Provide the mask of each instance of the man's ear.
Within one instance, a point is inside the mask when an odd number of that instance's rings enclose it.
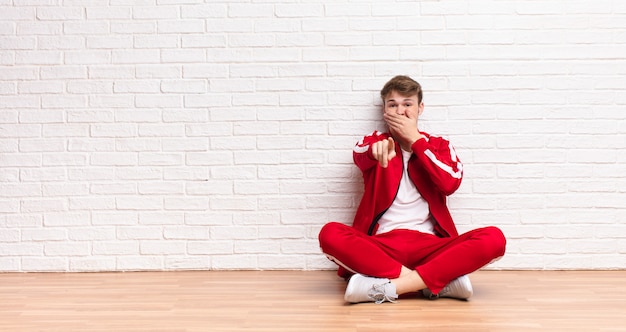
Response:
[[[422,102],[421,101],[418,107],[418,116],[421,116],[422,112],[423,114],[424,108],[424,103]]]

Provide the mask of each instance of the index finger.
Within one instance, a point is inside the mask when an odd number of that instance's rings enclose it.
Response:
[[[390,137],[387,139],[388,143],[388,151],[394,151],[395,149],[395,143],[393,137]]]
[[[381,144],[381,157],[379,160],[379,162],[383,168],[386,168],[388,163],[388,148]]]

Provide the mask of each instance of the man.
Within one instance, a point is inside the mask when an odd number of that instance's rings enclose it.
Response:
[[[334,221],[329,223],[320,230],[319,239],[321,248],[328,258],[339,265],[338,275],[350,279],[344,296],[346,301],[353,303],[395,301],[398,295],[422,290],[424,295],[430,298],[447,297],[467,299],[474,293],[467,274],[477,270],[492,261],[504,255],[506,241],[501,231],[495,227],[481,228],[459,235],[446,204],[446,197],[454,192],[460,185],[463,173],[462,164],[448,140],[418,131],[418,119],[424,110],[423,95],[420,84],[406,76],[396,76],[386,83],[381,92],[383,103],[383,117],[389,129],[388,133],[375,132],[359,141],[354,148],[353,155],[356,166],[362,171],[364,182],[364,193],[351,227]]]

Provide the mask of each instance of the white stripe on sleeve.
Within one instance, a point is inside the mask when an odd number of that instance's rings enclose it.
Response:
[[[437,166],[441,169],[450,174],[453,178],[458,179],[462,178],[462,164],[457,160],[456,155],[451,147],[450,152],[453,157],[453,161],[457,162],[458,167],[458,171],[455,172],[451,166],[447,165],[436,158],[434,153],[428,149],[424,152],[427,157]]]
[[[368,151],[369,147],[369,145],[365,145],[363,146],[359,145],[355,145],[353,149],[354,152],[359,153],[364,153]]]

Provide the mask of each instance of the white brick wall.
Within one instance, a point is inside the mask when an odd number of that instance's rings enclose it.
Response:
[[[449,203],[461,231],[485,225],[499,225],[509,238],[508,254],[491,269],[610,269],[626,267],[626,2],[614,1],[372,1],[269,0],[261,1],[178,0],[160,1],[40,1],[0,0],[0,271],[70,271],[216,269],[323,269],[333,267],[318,251],[317,232],[329,220],[350,222],[361,192],[359,174],[351,160],[351,149],[356,140],[380,125],[378,90],[394,74],[410,74],[424,85],[426,110],[421,123],[422,129],[451,137],[465,165],[465,182]]]

